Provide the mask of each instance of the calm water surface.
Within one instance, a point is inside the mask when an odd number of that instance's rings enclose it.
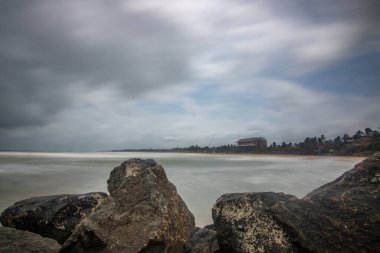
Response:
[[[108,192],[106,182],[112,169],[126,159],[135,157],[144,158],[152,158],[163,165],[169,178],[176,186],[179,193],[194,215],[198,226],[202,226],[211,223],[211,209],[217,198],[224,193],[239,192],[253,192],[266,191],[283,192],[302,197],[313,189],[336,178],[362,160],[362,158],[273,156],[267,155],[227,155],[160,153],[119,153],[107,152],[85,153],[48,153],[26,152],[0,152],[0,211],[11,205],[16,201],[34,196],[67,193],[82,193],[96,191]]]

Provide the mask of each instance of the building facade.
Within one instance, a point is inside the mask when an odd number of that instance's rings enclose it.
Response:
[[[267,140],[263,137],[252,137],[250,138],[246,138],[240,139],[237,141],[236,142],[239,150],[242,151],[248,151],[246,152],[253,151],[263,149],[265,149],[267,146]]]

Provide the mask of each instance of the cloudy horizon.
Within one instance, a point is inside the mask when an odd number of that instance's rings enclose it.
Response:
[[[142,0],[138,1],[117,0],[113,1],[87,0],[50,1],[44,0],[29,1],[24,0],[0,1],[0,150],[103,150],[129,148],[170,148],[178,146],[231,144],[242,137],[263,136],[270,142],[300,142],[307,136],[325,135],[330,138],[367,127],[374,129],[380,128],[380,17],[380,3],[374,0],[303,1],[299,0],[273,1],[221,1],[217,0],[199,1]]]

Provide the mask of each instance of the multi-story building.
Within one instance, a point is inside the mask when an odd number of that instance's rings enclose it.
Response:
[[[267,140],[263,137],[252,137],[250,138],[246,138],[240,139],[237,141],[236,142],[239,149],[239,150],[244,151],[251,151],[263,149],[267,147]]]

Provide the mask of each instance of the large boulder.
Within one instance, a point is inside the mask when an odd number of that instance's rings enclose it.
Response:
[[[345,173],[335,180],[314,190],[300,200],[294,199],[290,201],[282,203],[278,203],[272,207],[272,212],[284,225],[289,227],[294,236],[303,246],[311,251],[318,252],[380,252],[380,152],[358,164],[351,170]]]
[[[34,197],[17,202],[13,205],[4,210],[0,217],[0,220],[3,226],[29,231],[40,234],[44,237],[48,237],[56,240],[60,243],[63,244],[73,231],[81,219],[85,216],[105,198],[107,194],[99,192],[93,192],[95,193],[77,194],[68,194]]]
[[[270,212],[270,207],[279,202],[287,201],[297,197],[290,195],[280,194],[269,192],[264,193],[235,193],[222,195],[216,202],[212,210],[212,213],[220,247],[223,252],[274,252],[291,252],[295,251],[291,237],[287,232]]]
[[[44,238],[37,234],[30,232],[18,230],[13,228],[5,227],[0,227],[0,252],[5,253],[53,253],[58,252],[61,246],[58,242],[52,239],[48,238]]]
[[[255,193],[224,195],[216,202],[213,208],[213,217],[221,248],[234,252],[380,252],[380,186],[380,152],[358,164],[352,169],[333,181],[311,192],[303,198],[299,199],[293,196],[279,193]]]
[[[94,211],[83,220],[62,247],[61,252],[137,252],[146,253],[151,252],[176,253],[183,252],[186,243],[190,240],[194,227],[194,218],[178,194],[174,185],[169,182],[163,168],[153,160],[131,159],[124,162],[113,170],[108,181],[108,187],[110,194]]]

